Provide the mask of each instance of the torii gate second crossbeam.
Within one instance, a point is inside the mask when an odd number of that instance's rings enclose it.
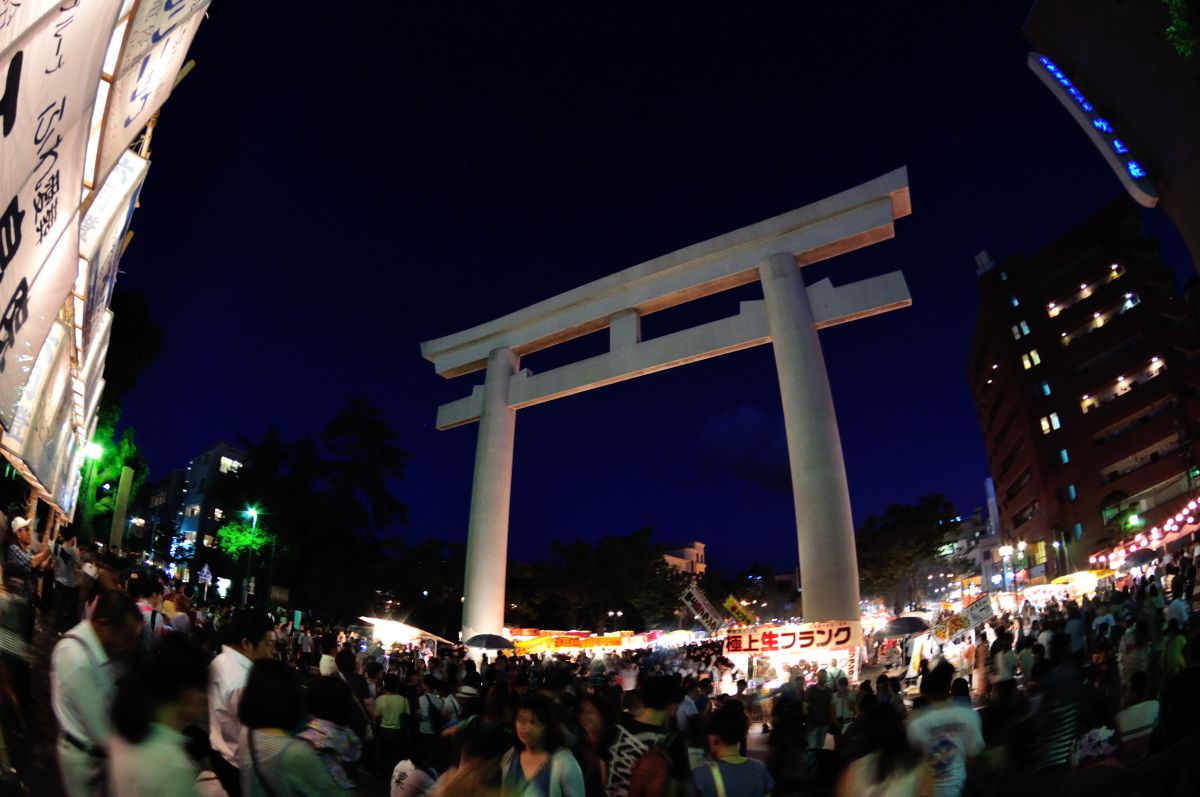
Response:
[[[485,369],[485,381],[467,397],[438,407],[437,427],[443,430],[476,421],[480,424],[469,524],[464,595],[463,640],[482,633],[499,634],[503,625],[510,493],[516,410],[575,393],[754,346],[772,342],[780,386],[793,487],[805,619],[811,622],[859,618],[858,572],[848,486],[832,398],[817,330],[911,305],[911,299],[900,271],[838,287],[827,279],[806,287],[798,268],[893,237],[895,220],[912,212],[905,167],[837,195],[624,270],[479,326],[421,344],[422,353],[445,378]],[[743,302],[738,315],[645,341],[640,336],[640,316],[757,280],[762,282],[764,300]],[[520,356],[608,327],[611,345],[606,353],[538,374],[520,369]]]

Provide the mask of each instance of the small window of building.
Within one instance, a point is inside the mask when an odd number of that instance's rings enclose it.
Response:
[[[1068,484],[1067,488],[1067,492],[1068,500],[1073,501],[1077,500],[1077,492],[1076,488],[1074,484]]]
[[[1021,360],[1024,369],[1027,370],[1031,369],[1033,367],[1033,363],[1030,359],[1028,354],[1022,354]]]
[[[1049,418],[1044,416],[1040,419],[1040,423],[1043,434],[1047,434],[1051,432],[1051,427]]]
[[[222,520],[225,515],[224,511],[220,508],[214,508],[213,515],[214,519],[218,520]]]
[[[188,505],[185,509],[185,517],[200,517],[201,505],[197,503]]]
[[[1019,322],[1019,327],[1023,335],[1030,335],[1030,329],[1027,323],[1023,320]]]
[[[1018,298],[1014,296],[1010,296],[1010,300],[1011,304],[1014,308],[1019,306],[1019,302]]]
[[[1036,349],[1031,349],[1029,355],[1030,359],[1035,366],[1040,364],[1041,362],[1039,354]]]
[[[1067,449],[1063,448],[1065,449],[1060,449],[1059,455],[1061,463],[1065,464],[1069,463],[1069,455]]]
[[[1049,417],[1050,425],[1052,429],[1056,430],[1062,427],[1057,413],[1051,413]]]
[[[1083,531],[1082,524],[1078,522],[1074,524],[1074,530],[1075,538],[1077,541],[1082,539]]]
[[[219,469],[220,473],[235,473],[239,471],[243,463],[225,456],[220,457]]]
[[[1051,389],[1047,381],[1041,381],[1041,389],[1044,396],[1051,396]]]

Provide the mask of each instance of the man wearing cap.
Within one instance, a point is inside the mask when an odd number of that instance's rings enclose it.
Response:
[[[112,732],[111,711],[116,679],[114,661],[132,651],[141,639],[142,617],[134,600],[124,592],[110,591],[99,598],[90,619],[76,625],[56,643],[51,655],[51,703],[60,731],[57,749],[64,789],[68,797],[83,797],[97,793],[104,783],[105,751]]]
[[[10,527],[14,534],[15,539],[8,548],[5,566],[5,574],[14,587],[13,591],[27,598],[32,598],[36,589],[37,571],[42,569],[50,559],[50,551],[48,546],[41,546],[36,552],[32,547],[31,522],[22,516],[13,519]]]

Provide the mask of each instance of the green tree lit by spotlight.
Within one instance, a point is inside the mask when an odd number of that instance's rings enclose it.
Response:
[[[238,557],[244,552],[256,553],[269,544],[272,540],[272,535],[262,526],[255,527],[250,521],[233,521],[219,528],[217,532],[217,542],[221,550],[233,557]]]

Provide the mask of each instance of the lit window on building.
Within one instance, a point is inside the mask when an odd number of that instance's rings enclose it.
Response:
[[[1067,449],[1063,448],[1065,449],[1060,449],[1059,455],[1061,463],[1065,464],[1069,463],[1069,455]]]
[[[1027,323],[1023,320],[1019,322],[1019,326],[1024,336],[1030,334],[1030,329]]]
[[[218,520],[222,520],[225,515],[224,511],[220,508],[214,508],[213,515],[214,519]]]
[[[1014,308],[1019,306],[1019,302],[1018,298],[1014,296],[1010,296],[1010,300],[1011,304]]]
[[[1043,434],[1047,434],[1051,432],[1051,427],[1050,422],[1048,417],[1043,417],[1040,419],[1040,423]]]
[[[1140,299],[1135,292],[1125,293],[1125,300],[1120,311],[1124,312],[1127,311],[1140,304]]]
[[[1041,389],[1044,396],[1051,396],[1051,389],[1048,383],[1044,379],[1041,383]]]
[[[191,518],[200,516],[201,510],[201,504],[190,504],[185,509],[185,517]]]
[[[203,539],[203,546],[208,548],[214,547],[215,543],[214,537],[211,535],[205,535]]]
[[[1077,492],[1076,488],[1074,484],[1068,484],[1066,493],[1067,491],[1068,500],[1073,501],[1077,500]]]
[[[1062,427],[1057,413],[1051,413],[1049,417],[1050,421],[1051,428],[1056,430]]]
[[[1078,522],[1074,524],[1074,529],[1075,538],[1077,541],[1082,539],[1083,531],[1082,524]]]
[[[220,457],[219,469],[220,473],[237,473],[241,468],[243,463],[225,456]]]

